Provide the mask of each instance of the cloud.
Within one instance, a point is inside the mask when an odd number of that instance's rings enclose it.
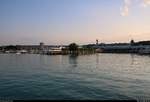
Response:
[[[122,9],[121,7],[121,15],[124,16],[128,16],[129,14],[129,8],[131,4],[131,0],[124,0],[124,5]]]
[[[124,16],[128,16],[129,14],[129,8],[126,6],[124,6],[122,10],[121,8],[121,15]]]
[[[148,7],[146,6],[150,5],[150,0],[143,0],[143,7]]]
[[[130,4],[134,1],[141,1],[138,3],[142,4],[143,7],[146,7],[150,5],[150,0],[122,0],[124,1],[124,5],[121,9],[121,16],[128,16],[129,14],[130,9],[129,11],[130,7],[134,6]]]

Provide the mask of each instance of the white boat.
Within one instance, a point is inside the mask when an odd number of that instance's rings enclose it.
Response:
[[[20,53],[24,54],[28,52],[26,50],[22,50],[21,49]]]
[[[18,52],[16,54],[18,55],[22,53]]]
[[[15,53],[18,54],[24,54],[28,52],[25,50],[19,50]]]
[[[5,51],[5,53],[10,53],[10,51]]]

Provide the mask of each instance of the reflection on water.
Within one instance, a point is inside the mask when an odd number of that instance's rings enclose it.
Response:
[[[134,54],[130,54],[131,56],[131,65],[137,64],[136,63],[136,56],[138,55]]]
[[[136,99],[136,97],[141,97],[150,98],[150,57],[146,56],[140,56],[132,54],[98,54],[77,56],[73,55],[72,56],[64,55],[65,56],[60,55],[56,56],[38,55],[32,55],[27,54],[25,55],[5,54],[1,54],[0,57],[0,97],[9,97],[13,99],[90,99],[94,100],[113,99]]]
[[[78,62],[77,61],[78,55],[69,55],[69,64],[74,68],[78,66]]]
[[[97,52],[96,57],[96,67],[98,67],[99,63],[99,54]]]

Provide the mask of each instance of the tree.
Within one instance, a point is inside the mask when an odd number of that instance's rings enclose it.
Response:
[[[12,45],[8,45],[10,46],[6,46],[5,49],[6,50],[17,50],[17,47]]]
[[[71,43],[69,46],[69,50],[73,52],[77,51],[78,49],[78,45],[75,43]]]
[[[136,44],[135,43],[133,39],[130,41],[131,46],[132,45]]]

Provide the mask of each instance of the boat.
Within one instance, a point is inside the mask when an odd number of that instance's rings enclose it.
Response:
[[[29,53],[25,50],[21,50],[20,53],[22,54],[24,54]]]
[[[19,55],[22,53],[18,52],[15,54]]]

